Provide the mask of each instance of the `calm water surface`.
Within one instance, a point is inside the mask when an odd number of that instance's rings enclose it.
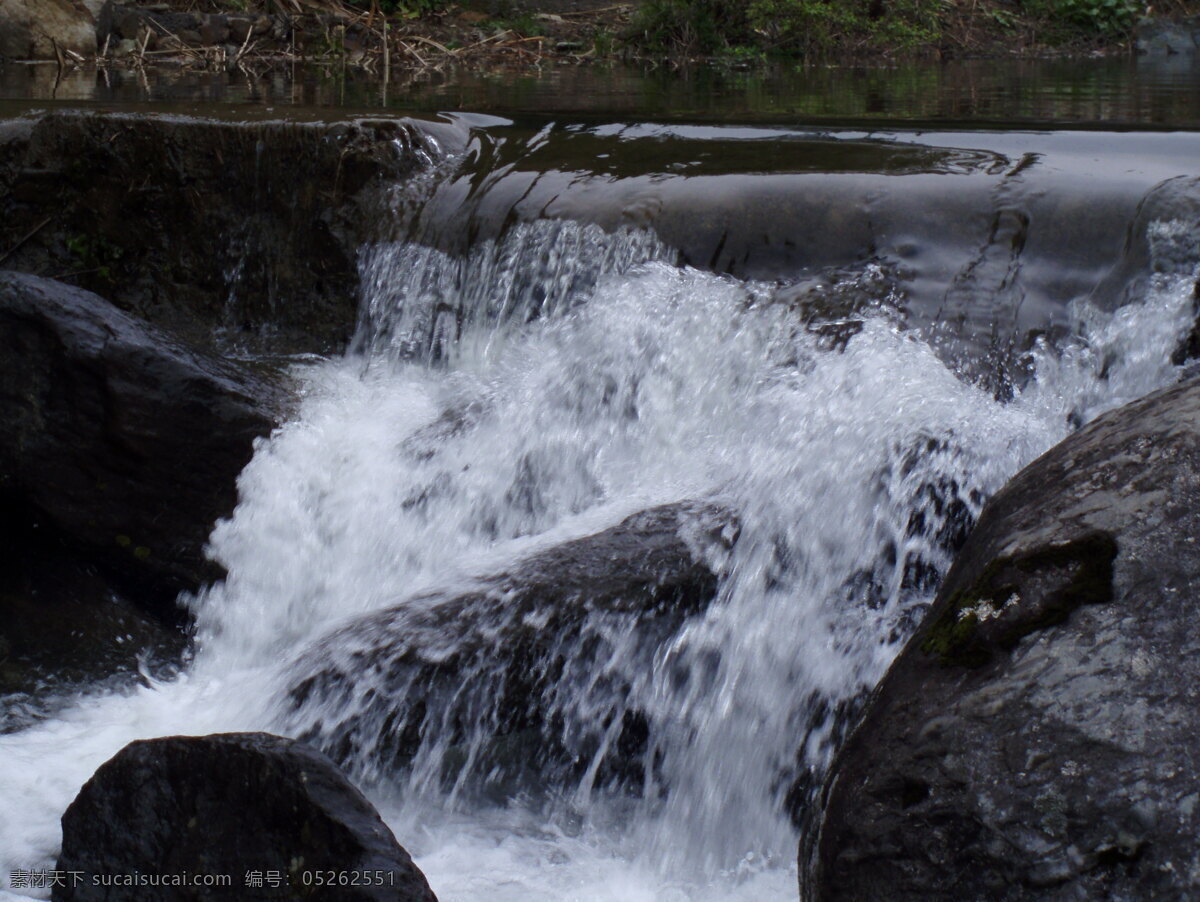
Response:
[[[1120,57],[1103,59],[1011,61],[979,60],[873,68],[780,66],[744,71],[718,66],[674,70],[617,65],[551,66],[535,72],[484,71],[450,68],[398,75],[386,85],[377,76],[333,67],[281,68],[259,75],[163,69],[152,72],[77,70],[60,75],[53,65],[0,65],[0,115],[16,112],[31,102],[171,105],[185,111],[213,104],[235,106],[243,115],[322,115],[321,110],[419,112],[454,110],[503,113],[624,114],[683,120],[836,121],[886,120],[915,122],[1102,124],[1132,127],[1200,127],[1200,66],[1193,60]]]

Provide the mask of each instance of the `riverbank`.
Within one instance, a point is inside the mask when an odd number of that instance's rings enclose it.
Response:
[[[156,67],[239,71],[254,74],[307,61],[384,76],[463,65],[500,72],[537,70],[545,66],[620,62],[678,67],[699,63],[746,69],[768,64],[879,64],[913,59],[1042,58],[1117,55],[1139,49],[1138,33],[1157,35],[1162,23],[1186,22],[1182,41],[1174,37],[1159,42],[1164,53],[1195,54],[1195,31],[1200,31],[1200,7],[1192,0],[1172,0],[1156,5],[1154,24],[1140,18],[1143,6],[1133,0],[1043,0],[1020,4],[1007,0],[856,0],[846,3],[811,0],[653,0],[613,4],[608,0],[466,0],[462,4],[433,0],[173,0],[142,5],[85,0],[69,14],[54,6],[64,0],[32,0],[26,24],[0,14],[0,59],[49,58],[66,67],[94,64],[114,69]]]

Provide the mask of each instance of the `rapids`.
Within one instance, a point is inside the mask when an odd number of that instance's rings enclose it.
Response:
[[[453,900],[764,900],[794,898],[797,825],[858,699],[880,678],[934,593],[962,531],[1007,478],[1084,421],[1178,378],[1172,355],[1191,325],[1193,273],[1157,274],[1143,295],[1112,311],[1064,297],[1045,336],[1018,350],[1004,391],[978,377],[992,347],[946,340],[944,329],[915,314],[904,283],[875,260],[827,274],[805,296],[854,297],[824,320],[794,301],[804,273],[769,279],[700,270],[648,227],[531,216],[497,225],[491,235],[431,214],[457,185],[456,158],[420,199],[397,204],[396,238],[363,248],[359,335],[347,357],[295,365],[300,398],[294,415],[260,446],[239,480],[240,505],[211,535],[211,553],[230,574],[186,601],[196,618],[194,652],[183,673],[122,693],[87,693],[42,722],[0,738],[0,870],[52,867],[59,840],[58,817],[93,770],[130,740],[158,735],[256,729],[317,737],[338,711],[291,703],[287,686],[315,641],[354,619],[435,590],[447,592],[566,539],[593,534],[653,505],[710,498],[736,512],[741,529],[713,602],[648,653],[636,643],[637,617],[595,619],[595,641],[562,650],[580,659],[547,703],[557,731],[590,738],[595,756],[605,748],[603,711],[636,709],[647,725],[646,776],[638,785],[608,786],[586,765],[582,777],[496,793],[488,774],[465,765],[443,780],[449,744],[436,734],[436,711],[411,769],[388,770],[364,747],[348,765],[445,902]],[[493,665],[485,656],[460,674],[462,693],[485,697]],[[492,741],[486,709],[465,726],[469,745]]]

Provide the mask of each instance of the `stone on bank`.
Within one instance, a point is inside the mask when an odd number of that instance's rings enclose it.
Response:
[[[96,20],[85,4],[79,0],[0,0],[0,59],[37,60],[54,60],[67,51],[93,58],[97,50],[97,35]]]

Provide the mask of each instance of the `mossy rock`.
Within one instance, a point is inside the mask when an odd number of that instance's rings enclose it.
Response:
[[[1103,604],[1112,600],[1113,563],[1118,551],[1115,540],[1107,533],[1097,532],[1074,541],[994,560],[970,589],[956,591],[919,637],[921,650],[948,666],[979,667],[989,662],[997,650],[1008,651],[1029,634],[1064,622],[1076,608],[1084,604]]]

